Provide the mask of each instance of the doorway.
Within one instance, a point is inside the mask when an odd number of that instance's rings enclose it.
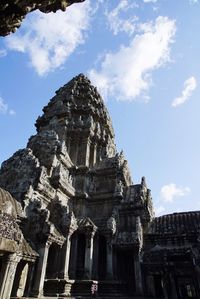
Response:
[[[116,271],[116,278],[120,281],[124,282],[127,286],[127,290],[129,294],[133,294],[135,291],[135,278],[134,259],[134,251],[131,249],[122,249],[116,248],[115,251],[116,260],[115,258],[116,263],[115,267]]]

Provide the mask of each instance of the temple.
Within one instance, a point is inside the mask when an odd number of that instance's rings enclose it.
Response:
[[[28,297],[43,298],[90,297],[92,286],[98,287],[97,296],[102,298],[129,297],[178,299],[191,298],[200,298],[200,232],[200,212],[177,213],[158,217],[154,216],[151,193],[143,176],[139,184],[133,184],[127,161],[122,152],[117,152],[114,140],[114,133],[111,121],[103,101],[97,90],[84,75],[80,74],[58,90],[55,95],[43,109],[43,115],[36,120],[37,133],[30,138],[26,148],[18,151],[10,158],[2,164],[0,171],[0,299]]]

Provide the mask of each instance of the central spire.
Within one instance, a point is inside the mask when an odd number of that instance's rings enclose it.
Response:
[[[37,139],[41,134],[44,141],[44,135],[49,136],[51,130],[51,137],[56,134],[59,141],[63,143],[66,147],[69,155],[75,166],[92,166],[104,158],[113,156],[116,152],[114,141],[114,133],[111,121],[109,115],[102,98],[95,87],[93,86],[88,78],[81,73],[58,90],[56,91],[56,95],[51,99],[47,106],[45,106],[43,110],[44,114],[37,119],[36,126],[38,134],[31,139],[27,147],[34,148],[35,139]]]

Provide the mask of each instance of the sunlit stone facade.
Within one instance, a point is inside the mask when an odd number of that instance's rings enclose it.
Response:
[[[143,177],[140,184],[133,184],[127,163],[122,152],[117,153],[114,141],[114,134],[110,118],[100,95],[85,76],[81,74],[58,90],[47,106],[43,110],[43,114],[36,122],[37,134],[30,138],[26,148],[18,151],[9,159],[3,163],[0,172],[0,194],[1,224],[0,261],[1,271],[0,284],[1,299],[26,296],[40,298],[44,296],[50,297],[87,296],[91,294],[91,287],[94,283],[98,284],[98,296],[151,296],[155,298],[198,298],[199,282],[199,213],[176,214],[154,218],[151,194]]]

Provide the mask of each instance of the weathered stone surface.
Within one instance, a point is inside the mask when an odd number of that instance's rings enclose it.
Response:
[[[144,227],[153,218],[153,213],[150,194],[144,182],[138,185],[133,185],[127,162],[124,157],[123,153],[117,153],[114,141],[114,133],[111,121],[102,99],[97,90],[84,75],[80,74],[58,90],[47,106],[43,108],[44,114],[36,121],[37,134],[29,139],[26,149],[19,150],[9,159],[3,163],[0,172],[0,185],[13,194],[21,204],[26,218],[23,230],[25,237],[29,238],[40,254],[33,292],[39,295],[45,290],[46,294],[51,296],[44,284],[45,270],[49,278],[55,279],[54,286],[59,287],[58,278],[63,277],[89,280],[94,278],[103,279],[107,277],[114,278],[114,267],[119,267],[116,263],[113,267],[113,249],[116,245],[119,250],[132,248],[138,254],[142,246],[142,235]],[[52,266],[49,259],[53,253],[59,261]],[[64,271],[58,267],[64,260]],[[103,253],[99,252],[103,241],[103,245]],[[125,225],[128,213],[129,223]],[[61,288],[59,294],[64,294]],[[103,258],[103,265],[99,262]],[[69,289],[68,284],[65,289]]]
[[[30,0],[26,1],[22,0],[1,0],[0,7],[0,34],[1,36],[5,36],[11,33],[16,31],[16,29],[20,27],[22,21],[28,13],[37,9],[38,9],[42,12],[47,13],[52,12],[56,12],[57,10],[61,10],[65,11],[66,7],[72,4],[85,1],[86,0],[67,0],[69,1],[61,0],[47,0],[43,1],[39,0]]]
[[[145,294],[154,298],[176,299],[181,298],[198,298],[199,290],[198,281],[200,277],[200,257],[199,228],[200,212],[178,213],[155,218],[152,203],[151,193],[143,176],[139,184],[134,184],[123,152],[118,153],[115,146],[112,124],[102,99],[96,89],[84,75],[80,74],[58,90],[43,111],[43,115],[39,117],[36,123],[37,133],[28,140],[27,148],[18,151],[9,159],[3,163],[0,172],[0,186],[8,191],[0,191],[0,220],[2,225],[0,231],[0,260],[2,256],[3,273],[0,279],[2,286],[0,293],[3,299],[8,299],[12,287],[5,282],[10,276],[13,284],[12,297],[32,295],[39,298],[44,296],[63,297],[72,295],[88,296],[94,284],[99,286],[99,294],[112,297],[126,295],[133,296]],[[13,262],[4,262],[9,253]],[[34,270],[33,263],[37,256],[35,249],[39,256]]]

